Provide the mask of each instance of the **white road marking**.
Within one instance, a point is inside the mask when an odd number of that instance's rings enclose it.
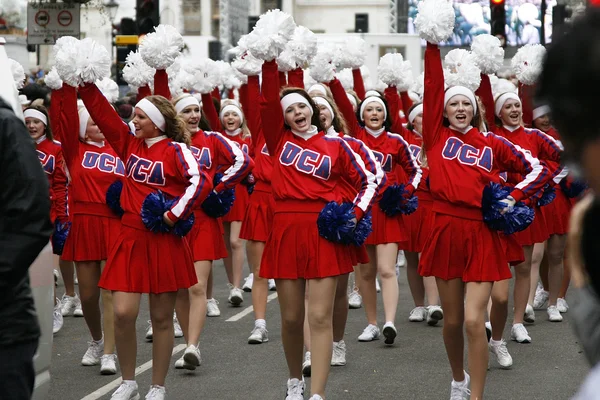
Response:
[[[226,320],[226,322],[233,322],[237,321],[241,319],[247,315],[253,312],[253,306],[250,306]],[[277,293],[273,293],[267,297],[267,303],[271,301],[276,298],[277,298]]]

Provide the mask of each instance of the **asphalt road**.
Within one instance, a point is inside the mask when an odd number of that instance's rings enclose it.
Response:
[[[169,399],[257,399],[284,399],[287,371],[281,343],[279,310],[275,293],[269,303],[267,320],[270,342],[260,345],[247,345],[247,338],[253,326],[253,322],[250,294],[246,294],[242,307],[234,308],[227,304],[226,276],[222,263],[215,264],[215,297],[220,301],[221,317],[209,318],[201,340],[202,366],[193,372],[171,369],[167,378],[167,395]],[[363,309],[350,310],[345,339],[348,349],[346,367],[333,367],[327,389],[327,399],[448,399],[451,379],[450,371],[443,345],[441,326],[431,328],[424,323],[409,323],[407,317],[413,306],[405,276],[405,270],[401,268],[400,283],[400,299],[397,322],[398,336],[393,347],[385,347],[382,340],[369,343],[359,343],[356,339],[366,325]],[[534,342],[526,345],[509,342],[508,348],[515,362],[511,370],[501,370],[493,363],[488,374],[485,399],[567,400],[574,394],[587,373],[588,366],[572,331],[568,312],[563,323],[551,323],[547,321],[545,311],[537,311],[538,322],[527,327]],[[51,371],[52,381],[49,400],[94,399],[108,399],[119,383],[120,376],[101,376],[98,367],[82,367],[80,361],[90,339],[83,318],[68,317],[62,330],[55,336]],[[138,322],[138,382],[142,399],[149,388],[151,375],[151,344],[143,340],[149,317],[147,300],[143,300]],[[183,339],[175,339],[174,360],[181,356],[184,349]],[[382,307],[380,298],[379,312],[382,317]],[[58,292],[62,295],[63,287],[59,285]],[[508,328],[504,338],[509,338]]]

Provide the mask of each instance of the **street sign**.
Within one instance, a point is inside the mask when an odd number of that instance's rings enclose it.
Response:
[[[63,36],[73,36],[78,38],[80,35],[80,4],[74,3],[67,4],[62,3],[29,3],[27,14],[27,43],[30,45],[37,45],[42,44],[51,45],[55,43],[57,39]]]
[[[115,45],[120,46],[133,45],[137,45],[139,37],[136,35],[116,35],[115,38]]]

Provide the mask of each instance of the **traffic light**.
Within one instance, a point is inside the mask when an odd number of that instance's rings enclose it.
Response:
[[[496,36],[501,42],[502,46],[506,46],[506,21],[505,0],[490,0],[490,6],[491,16],[490,21],[491,31],[491,35]]]
[[[154,31],[154,27],[158,26],[160,23],[160,19],[159,0],[136,0],[136,18],[138,29],[139,35],[144,35]]]

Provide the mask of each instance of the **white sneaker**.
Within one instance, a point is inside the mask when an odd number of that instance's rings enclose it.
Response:
[[[527,330],[524,326],[523,324],[515,324],[512,326],[511,333],[511,340],[513,340],[519,343],[531,343],[531,338],[528,334]]]
[[[81,302],[79,298],[77,298],[77,303],[76,307],[73,312],[73,316],[76,317],[82,317],[84,316]]]
[[[569,307],[568,304],[564,298],[558,298],[557,301],[557,309],[558,309],[560,313],[564,313],[568,312]]]
[[[507,349],[506,341],[502,340],[500,342],[492,341],[488,345],[490,353],[494,355],[501,368],[508,369],[513,366],[513,360]]]
[[[180,338],[184,336],[180,323],[179,323],[175,313],[173,315],[174,335],[175,338]]]
[[[201,365],[201,356],[200,351],[197,346],[193,345],[189,345],[186,349],[183,356],[184,362],[184,368],[190,370],[194,370]]]
[[[176,361],[174,365],[176,370],[177,369],[184,369],[184,365],[185,363],[183,355],[177,360]]]
[[[427,316],[427,312],[426,308],[422,306],[417,306],[419,307],[412,308],[414,309],[410,312],[409,319],[410,322],[423,322]]]
[[[77,285],[78,285],[78,278],[76,272],[74,275],[74,284]]]
[[[538,282],[538,286],[535,293],[533,305],[534,309],[542,309],[545,303],[548,301],[549,297],[549,292],[544,290],[542,284],[541,286]]]
[[[489,322],[485,322],[485,327],[486,331],[487,341],[490,342],[492,335],[492,329],[491,322],[487,321]]]
[[[218,306],[219,302],[215,299],[213,298],[207,300],[207,316],[210,317],[219,317],[221,314],[220,310]]]
[[[309,400],[323,400],[323,399],[320,395],[316,394],[312,396],[311,396]]]
[[[554,322],[562,322],[563,318],[558,309],[557,306],[548,306],[547,311],[549,321]]]
[[[59,274],[58,270],[54,269],[53,271],[55,287],[59,286],[58,285]]]
[[[75,310],[78,306],[78,304],[80,308],[80,301],[77,295],[73,296],[69,296],[65,295],[63,295],[61,301],[62,305],[61,312],[63,316],[68,316],[73,314]]]
[[[60,331],[61,328],[63,327],[64,321],[62,313],[62,305],[60,299],[56,298],[56,305],[54,306],[53,315],[53,334],[55,334]]]
[[[376,278],[376,292],[379,293],[381,292],[381,288],[380,284],[379,279]]]
[[[166,391],[164,386],[154,385],[150,387],[150,389],[145,398],[145,400],[164,400],[166,396]]]
[[[524,321],[530,323],[534,323],[535,321],[535,312],[533,307],[529,304],[527,304],[526,309],[524,315]]]
[[[460,383],[456,382],[453,380],[451,384],[451,393],[450,400],[468,400],[470,396],[470,391],[469,387],[470,383],[470,377],[465,371],[465,380]]]
[[[101,365],[100,371],[102,375],[115,375],[117,371],[116,360],[116,354],[106,354],[102,356],[100,361]]]
[[[357,309],[362,307],[362,297],[358,291],[359,290],[353,290],[349,295],[348,300],[350,309]]]
[[[239,288],[233,287],[233,285],[229,284],[228,285],[230,289],[230,294],[228,300],[228,302],[232,304],[234,306],[240,306],[243,301],[243,291]]]
[[[253,284],[253,280],[254,276],[253,273],[251,273],[245,278],[245,282],[242,288],[244,292],[251,292],[252,290]]]
[[[146,332],[145,337],[147,341],[152,341],[153,337],[153,332],[151,320],[148,320],[148,327]]]
[[[111,395],[111,400],[139,400],[140,396],[138,390],[138,384],[134,381],[123,381],[116,391]]]
[[[269,291],[276,291],[276,284],[274,279],[269,279],[268,282],[268,287]]]
[[[286,400],[304,400],[304,396],[305,384],[304,379],[300,380],[294,378],[292,379],[288,379],[287,384]]]
[[[100,341],[93,341],[88,342],[88,348],[81,361],[81,365],[86,366],[91,366],[98,365],[103,354],[104,342],[103,337]]]
[[[388,345],[392,345],[394,342],[397,335],[397,331],[393,323],[391,322],[386,322],[386,323],[383,328],[382,332],[385,338],[385,339],[384,343]]]
[[[427,323],[429,326],[433,326],[437,325],[438,322],[443,319],[443,311],[441,307],[437,305],[427,306]]]
[[[400,250],[398,253],[397,259],[396,268],[400,268],[406,266],[406,260],[405,256],[404,251]]]
[[[302,372],[303,376],[310,377],[311,375],[311,352],[307,351],[304,356],[304,360],[302,366]]]
[[[346,346],[344,341],[340,340],[339,342],[333,342],[333,351],[332,355],[331,366],[342,366],[346,365]]]
[[[248,343],[251,344],[261,344],[267,342],[268,342],[268,332],[266,328],[255,326],[251,333],[251,334],[248,339]]]
[[[367,342],[379,339],[380,333],[380,331],[377,325],[374,325],[370,324],[363,330],[362,334],[358,337],[358,341],[363,342]]]

